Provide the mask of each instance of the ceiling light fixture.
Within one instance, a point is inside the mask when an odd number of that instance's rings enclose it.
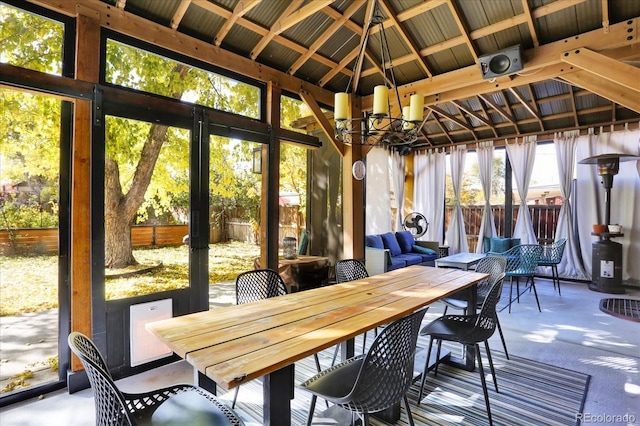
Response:
[[[383,24],[384,19],[380,12],[378,3],[374,0],[373,15],[367,26],[353,70],[345,91],[335,94],[335,109],[334,114],[336,139],[347,144],[375,145],[407,148],[418,139],[419,128],[423,118],[424,97],[419,94],[410,95],[410,105],[402,108],[402,116],[393,118],[390,113],[391,105],[389,94],[390,85],[397,99],[397,105],[401,106],[400,97],[396,83],[391,56]],[[375,26],[379,27],[378,33],[380,45],[381,69],[384,78],[382,84],[374,87],[374,94],[373,111],[365,111],[362,117],[349,118],[349,94],[351,89],[355,95],[357,83],[352,86],[355,76],[362,67],[366,49],[371,31]]]

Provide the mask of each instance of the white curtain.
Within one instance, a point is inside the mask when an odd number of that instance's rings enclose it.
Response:
[[[450,154],[452,185],[455,199],[455,203],[449,225],[446,234],[446,240],[449,247],[449,254],[454,254],[464,252],[468,252],[468,246],[460,199],[460,192],[465,164],[466,152],[466,145],[459,145],[454,148]]]
[[[521,141],[506,145],[508,155],[513,171],[520,200],[519,212],[516,221],[513,236],[521,239],[521,244],[537,244],[537,239],[533,227],[529,210],[526,203],[526,199],[533,169],[535,158],[537,140],[537,136],[524,136]]]
[[[481,186],[483,190],[485,204],[483,210],[482,218],[478,235],[478,242],[476,246],[476,253],[483,253],[483,237],[493,237],[497,234],[495,225],[495,221],[492,213],[490,200],[492,183],[494,150],[493,141],[479,142],[477,152]]]
[[[379,234],[391,231],[391,204],[390,195],[391,191],[390,184],[388,151],[380,147],[375,147],[366,155],[366,174],[365,178],[366,186],[366,212],[365,231],[366,235]],[[351,171],[347,170],[343,172],[351,175]]]
[[[563,258],[558,266],[558,272],[560,276],[584,280],[590,277],[585,270],[580,252],[577,230],[574,220],[572,204],[572,189],[576,163],[576,153],[577,139],[580,133],[579,131],[569,131],[554,135],[554,142],[556,153],[559,180],[561,193],[563,200],[559,214],[555,236],[556,241],[561,238],[567,238]]]
[[[406,157],[401,155],[397,151],[393,151],[390,156],[390,165],[394,188],[395,202],[395,206],[397,210],[394,226],[396,232],[403,230],[402,224],[404,216],[403,206],[404,202],[404,194],[405,172]]]
[[[626,161],[620,163],[618,174],[614,176],[611,192],[611,215],[610,222],[622,225],[624,237],[614,238],[615,242],[622,244],[623,260],[622,277],[627,285],[640,285],[640,262],[635,261],[640,257],[640,236],[640,178],[638,172],[638,161]],[[579,211],[577,225],[579,232],[581,253],[586,271],[592,271],[592,243],[597,240],[591,234],[593,224],[604,222],[604,190],[596,166],[579,164],[576,171],[577,177],[577,199],[575,205]],[[601,127],[597,136],[594,129],[590,129],[589,134],[578,138],[576,157],[578,161],[591,156],[607,153],[622,153],[636,156],[640,155],[640,130],[631,130],[627,128],[622,131],[613,131],[605,132]]]
[[[414,210],[421,213],[426,217],[429,224],[427,233],[419,239],[429,241],[436,241],[442,245],[442,230],[444,226],[444,209],[445,187],[446,159],[446,154],[443,149],[441,152],[436,149],[418,153],[414,157]]]

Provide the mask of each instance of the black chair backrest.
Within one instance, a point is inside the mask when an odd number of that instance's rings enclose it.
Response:
[[[365,267],[363,263],[356,259],[344,259],[336,262],[335,268],[336,274],[336,281],[339,283],[351,281],[359,279],[368,278],[369,276]]]
[[[276,271],[269,269],[257,269],[239,274],[236,279],[236,304],[242,304],[287,294],[287,290],[284,282],[281,277]]]
[[[136,423],[127,408],[127,403],[124,397],[115,384],[107,368],[105,361],[97,348],[87,336],[77,332],[72,332],[68,338],[68,343],[70,348],[78,357],[81,361],[87,374],[91,387],[93,391],[96,411],[96,425],[112,425],[116,426],[121,425],[135,425]]]
[[[484,298],[489,292],[493,283],[496,281],[496,277],[505,272],[507,261],[506,257],[500,256],[488,255],[480,260],[477,265],[475,271],[481,273],[485,273],[490,274],[490,276],[477,284],[478,300],[484,300]]]
[[[479,342],[489,339],[493,334],[497,326],[497,316],[496,307],[501,297],[502,289],[505,274],[504,272],[492,278],[492,285],[477,316],[474,333],[474,340]]]
[[[350,407],[356,407],[358,411],[371,413],[383,410],[402,400],[412,383],[414,366],[414,357],[418,335],[421,323],[428,308],[424,308],[389,324],[379,333],[366,354],[355,384],[350,393],[344,399]]]

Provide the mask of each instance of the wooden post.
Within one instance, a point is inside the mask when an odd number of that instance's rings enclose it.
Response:
[[[78,331],[90,336],[92,335],[91,254],[91,137],[92,125],[92,103],[88,100],[75,100],[74,105],[74,120],[72,156],[71,219],[71,270],[70,274],[71,292],[71,331]],[[77,20],[76,59],[76,79],[98,83],[99,76],[99,56],[95,53],[100,51],[100,25],[98,13],[85,8],[79,8]],[[72,357],[71,371],[82,370],[82,365],[77,357]]]

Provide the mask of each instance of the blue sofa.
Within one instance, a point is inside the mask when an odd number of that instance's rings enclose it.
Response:
[[[434,266],[434,260],[438,258],[438,250],[439,246],[438,242],[430,241],[416,241],[410,231],[401,231],[394,233],[390,232],[382,234],[368,235],[365,238],[365,264],[369,275],[373,275],[413,265],[417,265]]]

